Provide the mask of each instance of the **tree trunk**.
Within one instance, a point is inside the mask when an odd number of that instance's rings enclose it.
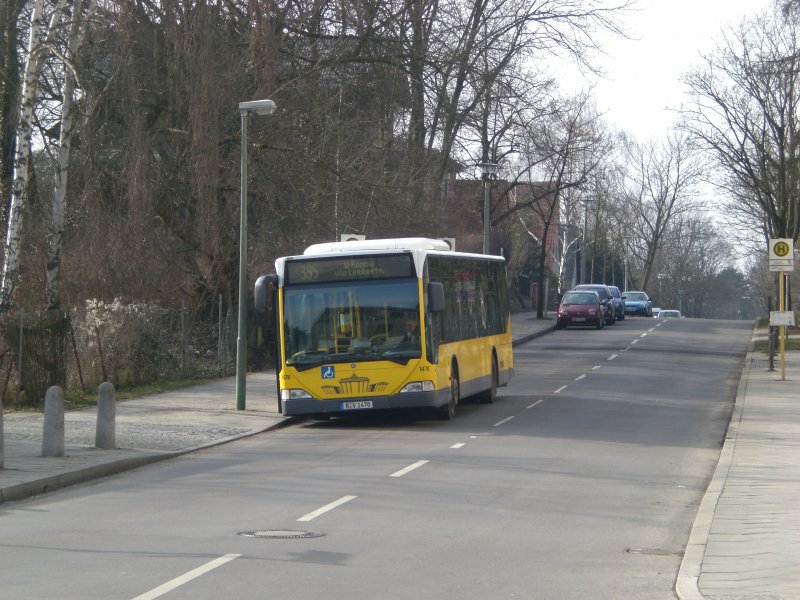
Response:
[[[60,308],[60,273],[68,176],[68,168],[71,149],[71,139],[73,127],[72,105],[75,86],[75,75],[70,65],[65,61],[65,70],[59,143],[57,154],[57,165],[49,235],[46,271],[46,310],[56,310]],[[72,61],[79,45],[79,38],[82,0],[75,0],[70,30],[68,59]]]
[[[60,0],[53,13],[47,31],[43,31],[44,13],[44,0],[36,0],[32,12],[27,61],[25,65],[19,117],[17,128],[12,193],[7,226],[2,280],[0,284],[0,314],[5,314],[11,309],[13,293],[18,279],[20,244],[22,229],[22,216],[27,198],[31,158],[31,141],[36,90],[39,80],[44,57],[47,50],[45,43],[57,25],[64,8],[66,0]]]

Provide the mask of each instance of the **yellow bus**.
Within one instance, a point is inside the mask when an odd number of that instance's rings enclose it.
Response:
[[[450,251],[446,241],[423,238],[400,238],[326,243],[309,246],[302,255],[279,258],[276,262],[276,274],[259,277],[255,287],[256,310],[276,310],[279,410],[287,415],[335,416],[362,411],[430,407],[443,419],[453,419],[458,402],[470,396],[487,403],[495,401],[497,387],[507,385],[514,372],[505,262],[503,257]]]

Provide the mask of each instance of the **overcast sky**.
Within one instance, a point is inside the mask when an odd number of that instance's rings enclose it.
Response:
[[[595,95],[599,110],[605,113],[605,120],[620,129],[628,131],[641,141],[649,137],[662,137],[674,120],[674,114],[667,109],[679,107],[684,97],[680,77],[694,65],[699,64],[699,55],[712,49],[723,25],[738,23],[743,16],[757,14],[770,6],[771,0],[638,0],[637,9],[625,16],[625,24],[633,39],[628,40],[612,39],[601,41],[607,56],[599,56],[594,60],[606,72],[606,78],[598,80]],[[578,88],[588,83],[577,73],[564,88]]]

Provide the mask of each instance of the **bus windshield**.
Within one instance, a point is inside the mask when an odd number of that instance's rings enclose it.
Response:
[[[421,356],[420,334],[412,335],[419,323],[419,289],[417,279],[402,279],[358,281],[341,284],[306,285],[288,286],[284,288],[284,327],[286,364],[303,369],[327,363],[378,360],[390,360],[403,363]]]

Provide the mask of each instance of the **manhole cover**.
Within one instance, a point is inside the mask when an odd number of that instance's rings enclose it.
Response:
[[[259,538],[264,539],[290,539],[313,538],[324,536],[326,534],[319,532],[291,530],[254,530],[256,531],[240,532],[238,535],[245,537]]]

